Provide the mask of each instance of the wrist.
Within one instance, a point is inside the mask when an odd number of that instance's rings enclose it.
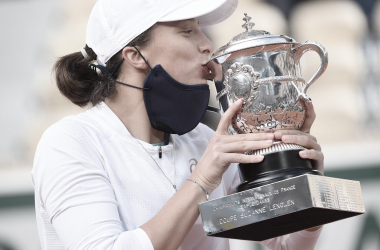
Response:
[[[204,193],[206,197],[207,202],[209,199],[209,194],[205,188],[198,182],[192,179],[189,178],[185,180],[188,181],[192,182],[196,184],[201,188]]]
[[[209,195],[213,192],[213,190],[219,185],[213,184],[213,183],[209,181],[201,174],[195,171],[187,178],[193,180],[199,183],[199,185],[201,185]]]

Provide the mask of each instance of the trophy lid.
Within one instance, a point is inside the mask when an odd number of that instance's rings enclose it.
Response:
[[[246,29],[246,31],[233,37],[226,45],[220,48],[212,54],[210,61],[214,60],[215,62],[220,64],[224,62],[235,52],[260,47],[259,51],[264,52],[269,50],[273,50],[273,46],[268,45],[285,44],[292,44],[297,46],[301,45],[294,40],[294,39],[284,35],[275,35],[263,30],[253,30],[254,23],[250,22],[251,18],[244,12],[245,17],[242,19],[246,22],[241,26]],[[249,51],[254,52],[255,51]]]

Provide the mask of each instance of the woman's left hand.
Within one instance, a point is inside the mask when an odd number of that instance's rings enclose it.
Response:
[[[302,127],[298,130],[277,130],[274,134],[275,140],[280,140],[286,143],[292,143],[303,146],[308,149],[299,152],[300,157],[303,158],[312,160],[313,168],[324,174],[324,157],[320,146],[317,142],[316,137],[310,135],[310,130],[313,123],[316,117],[315,111],[311,102],[303,102],[303,105],[306,111],[306,116],[305,121]],[[318,226],[311,228],[305,230],[309,231],[315,231],[321,228],[323,226]]]
[[[300,151],[299,155],[302,158],[314,160],[312,162],[315,169],[323,173],[324,171],[324,157],[320,146],[317,142],[317,140],[314,136],[310,135],[310,130],[316,116],[313,106],[311,102],[303,102],[304,106],[306,109],[306,116],[305,121],[302,127],[298,130],[277,130],[274,134],[275,140],[280,140],[285,143],[293,143],[304,147],[308,149],[306,150]]]

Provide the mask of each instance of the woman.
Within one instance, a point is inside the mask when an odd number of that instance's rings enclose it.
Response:
[[[228,240],[204,236],[199,216],[198,203],[205,201],[207,197],[216,198],[231,193],[239,180],[235,163],[262,162],[263,156],[243,155],[245,151],[269,147],[274,139],[299,144],[311,149],[300,153],[301,157],[316,160],[319,168],[323,168],[323,156],[314,138],[307,133],[314,119],[313,107],[308,103],[308,118],[302,132],[290,131],[228,136],[227,129],[232,117],[241,106],[241,101],[235,103],[223,116],[216,132],[199,123],[207,107],[209,91],[206,82],[210,77],[210,69],[205,65],[212,50],[212,45],[200,29],[200,25],[212,24],[222,21],[232,14],[237,5],[237,0],[169,0],[163,1],[99,0],[92,11],[87,30],[87,45],[83,51],[60,58],[55,66],[56,79],[60,92],[80,107],[91,103],[94,107],[79,115],[67,117],[50,127],[43,135],[37,149],[32,176],[35,187],[37,220],[43,249],[229,249]],[[321,229],[317,228],[261,242],[272,249],[313,249]]]

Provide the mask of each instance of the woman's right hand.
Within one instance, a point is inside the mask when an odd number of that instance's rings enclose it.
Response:
[[[264,157],[259,155],[245,155],[244,153],[248,151],[270,147],[273,143],[274,135],[273,133],[256,133],[233,135],[228,134],[228,128],[235,113],[241,109],[242,101],[238,100],[232,105],[228,109],[223,115],[216,131],[204,153],[193,172],[190,178],[200,181],[204,184],[204,187],[210,194],[221,182],[223,174],[227,169],[231,163],[257,163],[262,161]]]

